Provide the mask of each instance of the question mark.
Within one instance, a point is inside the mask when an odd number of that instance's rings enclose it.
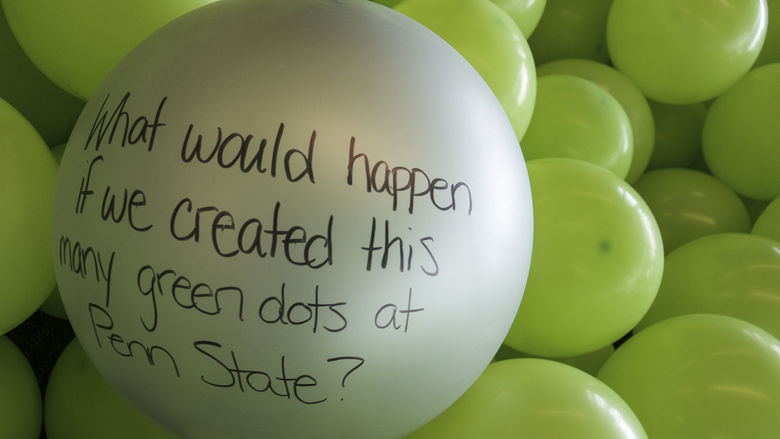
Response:
[[[360,357],[352,356],[342,356],[340,357],[335,357],[327,359],[327,362],[330,362],[344,360],[353,360],[359,362],[355,366],[348,370],[343,377],[341,383],[342,388],[344,388],[347,377],[352,373],[359,368],[365,363],[365,359]],[[339,399],[343,401],[343,397]]]

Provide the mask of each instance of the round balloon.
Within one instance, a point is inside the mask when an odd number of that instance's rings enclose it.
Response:
[[[63,158],[55,197],[52,252],[64,306],[82,346],[102,376],[140,410],[182,437],[367,438],[396,438],[415,430],[455,401],[488,365],[513,321],[528,274],[533,230],[529,180],[514,130],[495,95],[470,64],[439,36],[394,10],[363,0],[250,0],[213,3],[176,20],[136,47],[103,82],[80,116]]]
[[[752,227],[751,233],[756,235],[768,237],[780,242],[780,197],[776,198],[767,205],[758,217]]]
[[[700,313],[725,314],[744,320],[760,327],[776,337],[780,337],[780,284],[780,243],[768,238],[742,233],[722,233],[700,238],[683,245],[668,254],[662,281],[655,301],[638,326],[640,329],[667,318],[678,315]]]
[[[719,315],[698,314],[670,318],[641,331],[619,347],[604,365],[597,376],[628,403],[651,438],[677,439],[700,438],[774,438],[780,430],[780,418],[776,415],[780,409],[780,342],[762,329],[738,319]]]
[[[538,66],[556,60],[570,58],[582,58],[604,63],[609,61],[606,42],[606,23],[609,10],[612,0],[547,0],[546,5],[536,29],[530,37],[528,42]]]
[[[505,342],[509,347],[537,356],[554,358],[576,356],[597,350],[619,339],[631,330],[650,307],[661,281],[664,258],[660,233],[650,209],[630,185],[605,169],[580,160],[551,158],[528,161],[528,167],[533,197],[535,235],[530,272],[523,300]]]
[[[490,0],[506,11],[515,22],[525,37],[528,38],[533,32],[538,24],[545,7],[547,0]]]
[[[611,389],[590,375],[570,366],[558,362],[541,359],[524,358],[499,361],[491,364],[468,391],[449,408],[430,423],[405,439],[469,439],[481,437],[500,439],[526,438],[611,439],[646,439],[647,435],[629,406]]]
[[[4,336],[0,336],[0,387],[2,391],[0,395],[0,437],[18,439],[38,439],[40,435],[42,422],[42,405],[39,387],[36,378],[30,365],[23,353],[17,348],[11,340]]]
[[[609,54],[613,64],[635,82],[649,99],[669,104],[687,104],[704,101],[716,97],[738,81],[752,66],[761,50],[767,27],[767,6],[765,0],[741,0],[737,2],[725,2],[714,0],[614,0],[608,15],[606,33]]]

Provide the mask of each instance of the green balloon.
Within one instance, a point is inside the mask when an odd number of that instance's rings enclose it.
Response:
[[[44,423],[48,439],[175,439],[176,437],[140,413],[117,393],[99,374],[87,357],[78,341],[74,339],[63,351],[51,372],[44,402]]]
[[[780,0],[766,0],[768,12],[767,26],[767,30],[763,46],[755,63],[754,67],[772,63],[780,62]]]
[[[780,242],[780,196],[768,204],[756,220],[752,228],[751,233],[753,234],[770,238]]]
[[[704,313],[728,315],[758,326],[776,337],[780,337],[780,261],[780,243],[769,238],[747,234],[733,234],[729,233],[703,237],[679,247],[667,256],[662,283],[654,303],[637,327],[641,329],[670,317],[687,314]]]
[[[50,250],[50,235],[53,195],[58,165],[43,140],[25,118],[6,102],[0,99],[0,188],[0,202],[4,213],[0,219],[0,276],[3,280],[3,287],[0,291],[0,336],[23,321],[37,309],[54,287],[55,282]]]
[[[774,337],[756,326],[734,318],[725,316],[700,314],[676,317],[662,321],[640,332],[624,343],[604,365],[597,377],[618,393],[634,411],[650,438],[675,439],[708,438],[735,438],[768,439],[777,437],[780,426],[780,342]]]
[[[214,0],[118,0],[113,1],[95,0],[70,0],[65,4],[58,0],[1,0],[9,24],[20,45],[39,69],[55,83],[75,96],[87,100],[114,65],[138,43],[160,27],[181,15]]]
[[[780,62],[756,68],[743,77],[736,85],[717,98],[708,111],[704,124],[702,137],[703,147],[703,155],[709,168],[714,175],[742,195],[759,200],[770,200],[780,195],[780,130],[778,124],[780,117]]]
[[[507,360],[491,363],[468,391],[450,407],[431,422],[405,438],[408,439],[462,439],[485,438],[497,439],[534,438],[601,439],[639,439],[648,437],[629,406],[607,386],[590,375],[567,365],[549,360],[525,358]]]
[[[552,358],[576,356],[599,349],[617,340],[634,327],[651,305],[661,281],[664,258],[659,229],[648,207],[633,188],[610,172],[589,163],[572,159],[536,159],[528,162],[534,213],[534,243],[528,282],[514,322],[504,342],[513,348],[533,355]]]
[[[538,79],[535,109],[527,131],[521,142],[523,153],[526,160],[553,157],[563,157],[583,160],[609,170],[621,178],[626,178],[633,154],[633,139],[630,122],[624,110],[615,98],[605,90],[588,80],[569,75],[549,75]]]
[[[560,59],[573,58],[582,58],[604,63],[609,61],[606,42],[606,23],[608,13],[612,0],[548,0],[536,29],[530,37],[528,42],[538,66],[539,65]]]
[[[494,3],[504,9],[515,22],[525,37],[528,38],[533,32],[538,24],[545,7],[546,0],[490,0]]]
[[[36,378],[30,365],[23,353],[17,348],[11,340],[4,336],[0,336],[0,390],[0,438],[17,439],[39,439],[42,421],[42,406],[40,392]]]
[[[519,28],[508,14],[489,0],[406,0],[395,6],[396,10],[412,18],[427,27],[455,48],[480,74],[499,100],[511,123],[518,139],[522,138],[526,131],[533,112],[536,93],[536,76],[533,58],[525,38]]]
[[[637,86],[625,75],[611,67],[595,61],[583,59],[565,59],[551,62],[538,67],[537,72],[539,76],[554,74],[565,74],[574,75],[592,81],[609,92],[620,104],[625,111],[631,125],[634,149],[633,156],[626,180],[630,183],[636,181],[646,168],[654,149],[655,135],[655,128],[653,115],[646,99]]]
[[[668,104],[687,104],[704,101],[719,95],[739,80],[750,68],[758,56],[765,36],[767,11],[765,0],[743,0],[732,2],[705,0],[614,0],[607,21],[607,41],[609,54],[614,65],[634,81],[648,98]]]
[[[66,92],[49,80],[30,60],[19,45],[8,26],[3,8],[0,7],[0,66],[0,97],[12,105],[30,122],[49,145],[66,142],[73,126],[85,103],[79,99]]]
[[[688,169],[670,168],[647,172],[634,184],[634,188],[649,206],[659,226],[663,240],[665,252],[668,253],[679,246],[702,236],[727,232],[746,233],[750,231],[751,224],[747,209],[736,193],[711,175]]]
[[[666,168],[686,168],[692,165],[702,154],[701,140],[703,123],[707,112],[707,107],[701,103],[697,103],[686,105],[670,105],[652,101],[648,101],[655,125],[655,142],[652,154],[648,163],[647,170]]]
[[[596,351],[572,357],[556,358],[554,361],[567,364],[591,375],[595,376],[603,364],[615,351],[614,347],[610,344]],[[516,350],[502,343],[493,360],[493,362],[518,358],[541,358],[532,356]]]

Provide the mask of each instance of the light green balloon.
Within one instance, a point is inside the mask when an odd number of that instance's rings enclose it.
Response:
[[[751,232],[753,234],[770,238],[780,242],[780,196],[768,204],[756,220]]]
[[[692,165],[702,154],[702,128],[707,111],[707,107],[701,103],[697,103],[686,105],[670,105],[648,100],[655,127],[655,143],[648,163],[647,170],[666,168],[686,168]]]
[[[633,156],[626,180],[630,183],[636,181],[646,168],[654,149],[655,135],[655,128],[653,115],[646,99],[637,86],[625,75],[611,67],[595,61],[583,59],[564,59],[551,62],[538,67],[537,72],[539,76],[554,74],[566,74],[578,76],[593,82],[609,92],[619,102],[629,119],[633,136]]]
[[[767,30],[764,42],[758,57],[753,67],[757,67],[763,65],[773,63],[780,62],[780,1],[776,0],[766,0],[768,12],[767,25]]]
[[[44,423],[48,439],[102,439],[106,438],[125,439],[173,439],[177,437],[152,421],[142,414],[123,398],[101,377],[84,352],[78,340],[74,339],[63,351],[51,372],[44,402]]]
[[[613,389],[627,402],[641,422],[649,437],[667,439],[712,438],[736,438],[767,439],[776,438],[780,427],[780,342],[774,337],[756,326],[731,317],[701,314],[683,316],[665,320],[638,333],[621,346],[602,368],[597,377]]]
[[[607,21],[607,39],[609,54],[614,65],[634,81],[648,98],[668,104],[687,104],[704,101],[719,95],[739,80],[750,68],[758,56],[766,31],[766,0],[741,0],[734,3],[708,0],[614,0]]]
[[[406,0],[395,6],[396,10],[414,19],[430,29],[456,49],[478,71],[500,102],[514,128],[517,138],[521,140],[525,133],[533,113],[536,96],[536,75],[533,57],[523,34],[509,15],[489,0]]]
[[[571,357],[555,358],[551,360],[570,365],[578,369],[595,376],[603,364],[615,350],[612,343],[600,349],[589,353]],[[493,360],[493,362],[518,358],[541,358],[532,356],[516,350],[502,343]]]
[[[667,257],[663,279],[655,301],[636,328],[640,329],[667,318],[685,314],[706,313],[727,315],[744,320],[760,327],[776,337],[780,337],[780,261],[780,243],[765,237],[747,234],[728,234],[706,236],[690,242],[669,253]]]
[[[42,421],[42,406],[40,392],[36,378],[30,365],[23,353],[17,348],[11,340],[4,336],[0,336],[0,390],[0,438],[17,439],[39,439]]]
[[[650,208],[659,226],[666,254],[685,243],[700,237],[717,233],[746,233],[750,231],[751,224],[747,209],[736,193],[711,175],[688,169],[670,168],[646,172],[633,186]]]
[[[612,0],[548,0],[538,25],[528,41],[537,64],[541,65],[555,60],[570,58],[582,58],[604,63],[609,61],[606,43],[606,23],[608,13]]]
[[[534,210],[534,243],[528,282],[517,315],[504,343],[515,349],[541,357],[569,357],[591,352],[615,341],[628,332],[643,316],[655,297],[662,276],[664,256],[659,229],[648,207],[633,188],[610,172],[589,163],[572,159],[536,159],[528,162]]]
[[[214,0],[116,0],[112,1],[94,0],[70,0],[65,4],[58,0],[2,0],[9,24],[20,45],[39,69],[55,83],[75,96],[87,100],[114,65],[138,43],[151,33],[179,16]]]
[[[563,157],[583,160],[609,170],[621,178],[626,178],[633,155],[633,139],[630,122],[624,110],[612,95],[591,81],[570,75],[549,75],[538,79],[535,109],[527,131],[521,142],[524,157],[528,160],[552,157]]]
[[[545,7],[547,0],[490,0],[494,3],[506,11],[519,27],[525,37],[528,38],[533,32],[538,24]]]
[[[506,360],[492,363],[465,394],[444,412],[428,424],[405,439],[463,439],[484,438],[499,439],[530,438],[605,439],[639,439],[648,437],[629,406],[607,386],[590,375],[568,365],[548,360],[527,358]]]
[[[8,26],[3,7],[0,8],[0,97],[12,105],[30,122],[49,145],[66,142],[72,128],[83,106],[84,102],[61,89],[38,70],[19,45]]]
[[[778,122],[780,116],[780,62],[756,68],[743,77],[737,84],[716,99],[708,111],[704,124],[702,137],[704,158],[712,174],[742,195],[759,200],[770,200],[780,195],[780,126]]]
[[[6,102],[0,99],[0,188],[0,203],[3,207],[3,214],[0,218],[0,275],[4,285],[0,291],[0,336],[23,321],[37,309],[54,287],[55,283],[53,267],[49,250],[53,195],[57,171],[56,161],[43,140],[25,118]]]

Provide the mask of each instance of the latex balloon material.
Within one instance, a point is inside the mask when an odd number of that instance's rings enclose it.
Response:
[[[50,293],[48,298],[40,305],[39,310],[50,316],[62,319],[67,319],[67,315],[62,302],[61,296],[58,288],[55,286],[54,290]],[[51,151],[53,156],[59,165],[60,162],[65,150],[66,145],[64,143],[51,148]]]
[[[777,146],[780,142],[780,131],[776,122],[780,116],[780,108],[777,104],[780,99],[780,62],[756,68],[746,75],[740,82],[718,98],[709,109],[704,124],[702,137],[704,157],[711,173],[742,195],[759,200],[770,200],[780,195],[780,150]]]
[[[633,155],[626,179],[629,183],[635,182],[644,171],[653,152],[655,139],[655,127],[652,113],[647,101],[637,86],[623,74],[613,68],[601,63],[584,59],[564,59],[538,66],[537,73],[539,77],[554,74],[565,74],[577,76],[593,82],[609,92],[619,102],[629,119],[633,136]]]
[[[780,196],[768,204],[758,217],[753,225],[751,233],[773,239],[776,241],[780,242]]]
[[[0,437],[4,438],[25,439],[38,439],[40,435],[42,422],[42,406],[39,387],[33,371],[24,355],[14,344],[11,340],[4,336],[0,336],[0,389]]]
[[[547,0],[490,0],[494,3],[506,11],[515,22],[525,37],[528,38],[533,32],[538,24],[545,7]]]
[[[697,103],[686,105],[670,105],[649,101],[655,126],[655,142],[652,154],[648,163],[647,170],[667,168],[687,168],[700,158],[702,153],[702,132],[704,120],[707,112],[707,107],[701,103]]]
[[[661,281],[664,259],[661,238],[658,227],[647,205],[629,185],[610,172],[589,163],[571,159],[537,159],[527,163],[532,190],[535,220],[535,231],[531,269],[523,300],[505,343],[515,349],[542,357],[571,357],[594,351],[615,341],[630,331],[645,313],[654,299]]]
[[[719,233],[748,233],[752,227],[747,209],[737,194],[711,175],[688,169],[673,169],[669,168],[646,172],[633,186],[651,209],[660,229],[666,254],[685,243],[703,236]]]
[[[567,364],[591,375],[595,376],[603,364],[615,351],[614,347],[610,344],[596,351],[573,357],[557,358],[554,361]],[[493,362],[518,358],[537,358],[516,350],[504,344],[499,349],[493,360]]]
[[[54,287],[55,283],[50,253],[50,234],[53,194],[57,171],[57,165],[45,143],[25,118],[6,102],[0,99],[0,181],[0,203],[6,213],[0,219],[0,276],[3,280],[3,286],[0,292],[0,335],[17,326],[37,309]]]
[[[538,66],[556,60],[570,58],[582,58],[604,63],[609,61],[606,42],[606,23],[608,13],[612,0],[548,0],[534,34],[529,37],[528,42]]]
[[[396,10],[412,18],[430,29],[449,43],[470,62],[485,80],[501,103],[514,128],[517,139],[522,139],[526,131],[533,112],[536,95],[536,76],[533,56],[523,34],[508,14],[489,0],[406,0],[395,6]]]
[[[747,234],[719,234],[701,238],[684,245],[673,251],[666,257],[666,269],[656,300],[637,328],[643,328],[667,318],[684,314],[707,313],[728,315],[744,320],[760,327],[776,337],[780,337],[780,321],[776,318],[780,310],[780,243],[768,238]]]
[[[87,357],[77,340],[72,340],[62,352],[51,372],[44,402],[44,420],[46,433],[48,439],[68,439],[72,438],[91,439],[113,438],[122,439],[175,439],[176,437],[140,413],[117,393],[99,374]]]
[[[373,2],[329,0],[251,0],[213,3],[176,20],[135,48],[99,87],[78,121],[63,157],[55,198],[52,251],[62,299],[74,331],[99,373],[140,411],[186,439],[227,437],[320,438],[398,438],[415,430],[452,404],[488,365],[514,320],[530,265],[533,228],[530,187],[519,143],[500,103],[476,70],[444,40],[406,16]]]
[[[595,438],[613,439],[647,438],[645,432],[628,405],[608,387],[590,375],[562,363],[540,359],[513,359],[492,363],[468,391],[441,415],[406,439],[461,439],[481,437],[504,439],[525,437],[586,439]]]
[[[766,0],[768,12],[767,23],[767,30],[764,42],[758,57],[753,67],[761,66],[767,64],[780,62],[780,1],[776,0]]]
[[[711,315],[689,315],[669,319],[643,330],[624,343],[604,365],[597,377],[618,393],[632,409],[641,422],[649,437],[676,439],[696,437],[727,437],[772,438],[780,429],[780,419],[776,415],[780,409],[780,345],[777,339],[754,325],[727,316]]]
[[[90,98],[96,88],[118,61],[143,39],[162,26],[177,17],[212,1],[208,0],[124,0],[107,2],[100,0],[69,0],[66,6],[57,0],[1,0],[11,28],[20,45],[36,66],[55,83],[75,96],[85,100]]]
[[[527,131],[521,143],[526,160],[551,157],[560,157],[578,159],[589,162],[612,172],[620,178],[625,178],[629,170],[633,154],[633,138],[630,122],[625,112],[617,100],[607,91],[590,81],[572,75],[549,75],[538,79],[535,110]]]
[[[767,9],[765,0],[747,0],[736,2],[723,2],[708,0],[661,0],[650,2],[642,0],[615,0],[610,9],[606,29],[609,54],[614,65],[634,81],[649,99],[668,104],[689,104],[704,101],[718,96],[738,81],[752,66],[761,50],[767,27]]]
[[[49,145],[66,142],[72,128],[85,103],[61,89],[38,70],[19,45],[8,26],[4,10],[0,7],[0,65],[0,97],[12,105],[30,122]]]

